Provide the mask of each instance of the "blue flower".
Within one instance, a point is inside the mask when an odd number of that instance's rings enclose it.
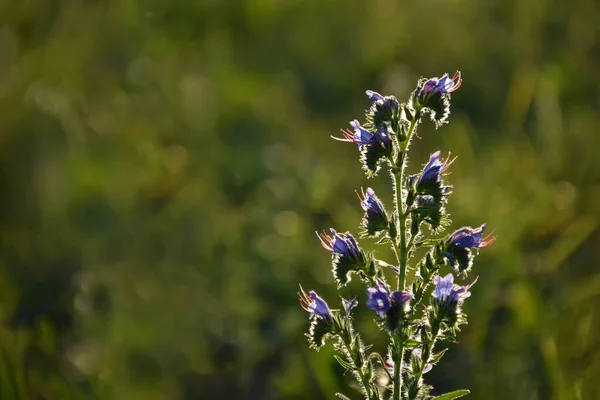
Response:
[[[358,120],[354,120],[349,123],[355,132],[353,132],[347,129],[342,131],[344,138],[333,137],[334,139],[342,141],[354,143],[358,145],[376,146],[380,144],[386,152],[391,151],[392,141],[388,133],[386,124],[381,122],[378,129],[373,133],[361,126]]]
[[[333,138],[337,140],[349,142],[354,143],[358,145],[369,145],[377,142],[377,139],[375,135],[361,126],[358,120],[352,120],[349,125],[354,129],[354,133],[347,129],[342,131],[344,137],[343,139],[334,137]]]
[[[449,193],[450,186],[443,186],[442,181],[442,176],[454,161],[454,159],[450,161],[450,153],[444,160],[440,160],[441,152],[438,151],[430,155],[429,163],[427,163],[424,167],[419,178],[416,182],[416,192],[421,195],[432,195],[437,202],[441,201],[442,198]]]
[[[428,80],[423,84],[422,95],[427,96],[443,95],[451,93],[459,89],[462,84],[461,74],[457,71],[451,80],[446,72],[441,78],[432,78]]]
[[[450,262],[451,266],[456,266],[461,271],[468,271],[472,265],[473,254],[470,249],[478,249],[486,247],[493,243],[497,238],[491,233],[485,237],[482,236],[486,225],[484,224],[477,228],[467,227],[461,228],[452,233],[446,242],[442,253]]]
[[[403,308],[405,304],[413,298],[412,294],[407,292],[395,291],[391,293],[389,289],[385,283],[379,279],[376,279],[377,287],[367,288],[366,292],[368,297],[366,304],[367,308],[377,312],[380,317],[384,318],[387,312],[394,306],[399,308]]]
[[[483,231],[485,230],[486,224],[482,224],[479,228],[466,227],[460,228],[450,235],[449,241],[449,245],[453,247],[468,248],[481,248],[486,247],[493,243],[496,239],[492,232],[484,238],[483,235]]]
[[[367,188],[366,192],[362,192],[362,197],[357,191],[356,193],[359,199],[361,206],[365,212],[365,215],[361,224],[365,230],[369,235],[375,235],[379,232],[389,228],[388,218],[383,205],[372,188]]]
[[[331,236],[325,233],[320,236],[318,234],[322,247],[327,250],[346,258],[353,260],[361,258],[362,253],[354,237],[349,232],[338,234],[334,229],[330,229],[331,233]]]
[[[446,122],[447,118],[450,113],[450,94],[460,88],[462,81],[460,72],[456,72],[453,78],[449,78],[448,74],[444,74],[441,78],[437,78],[423,79],[419,81],[417,89],[413,93],[411,102],[411,106],[419,112],[429,113],[431,118],[437,127]]]
[[[333,270],[334,276],[339,285],[344,285],[350,280],[351,273],[361,273],[371,277],[375,272],[371,257],[362,252],[353,236],[349,233],[337,233],[334,229],[330,229],[331,235],[324,233],[320,235],[317,233],[323,248],[331,252]]]
[[[309,312],[311,317],[314,315],[321,318],[326,319],[332,319],[333,317],[329,308],[325,301],[318,296],[315,291],[311,291],[307,294],[300,285],[300,293],[298,293],[300,300],[301,305],[303,309]]]
[[[376,92],[371,90],[367,90],[366,93],[369,99],[375,102],[381,103],[382,105],[385,100],[384,96]]]
[[[376,279],[377,287],[373,288],[367,288],[366,292],[367,292],[368,299],[366,302],[366,306],[370,309],[377,312],[378,315],[382,318],[384,318],[385,314],[391,307],[390,292],[386,285],[380,280]]]
[[[450,273],[444,277],[436,276],[434,278],[435,289],[432,294],[432,296],[442,303],[450,304],[451,305],[463,302],[466,298],[470,297],[471,294],[468,290],[474,285],[476,281],[467,286],[461,286],[453,283],[454,276]]]

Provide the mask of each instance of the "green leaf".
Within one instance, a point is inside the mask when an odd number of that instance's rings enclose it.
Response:
[[[413,348],[418,346],[422,343],[418,341],[413,339],[409,339],[403,343],[403,346],[407,348]]]
[[[442,357],[448,349],[446,349],[448,348],[444,349],[435,355],[433,357],[430,362],[432,364],[436,364]]]
[[[447,393],[436,397],[431,400],[451,400],[459,398],[464,396],[470,393],[470,390],[464,389],[460,390],[459,390]]]
[[[341,366],[350,371],[356,370],[355,369],[351,364],[347,362],[337,355],[334,355],[334,357],[338,362]]]

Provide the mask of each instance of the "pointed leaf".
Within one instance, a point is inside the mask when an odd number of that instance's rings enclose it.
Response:
[[[451,400],[459,398],[464,396],[470,393],[470,390],[464,389],[460,390],[459,390],[447,393],[433,398],[432,400]]]
[[[430,362],[432,364],[436,364],[442,357],[448,349],[446,349],[448,348],[444,349],[438,353],[434,355]]]
[[[351,364],[347,362],[337,355],[334,355],[334,357],[338,362],[341,366],[350,371],[352,371],[355,369]]]

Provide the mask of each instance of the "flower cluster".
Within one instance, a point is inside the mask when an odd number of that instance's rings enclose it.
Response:
[[[453,188],[445,179],[454,160],[438,151],[434,152],[420,171],[410,175],[405,174],[409,147],[423,116],[429,115],[437,128],[447,122],[450,111],[450,95],[462,85],[461,73],[457,72],[451,79],[447,73],[440,78],[421,79],[406,103],[400,103],[395,96],[385,96],[370,90],[366,92],[371,104],[366,113],[364,123],[354,120],[350,122],[351,130],[342,130],[343,137],[334,139],[358,145],[362,166],[368,178],[374,177],[381,168],[388,167],[394,193],[393,210],[388,210],[372,188],[356,192],[364,214],[360,225],[362,237],[378,239],[376,244],[390,246],[397,258],[393,264],[376,258],[374,252],[365,251],[350,232],[341,233],[333,229],[317,235],[323,248],[330,252],[334,279],[340,289],[356,274],[366,286],[365,307],[375,312],[374,320],[389,338],[390,343],[385,357],[367,346],[353,326],[353,313],[359,302],[357,298],[350,300],[341,297],[342,310],[331,309],[326,302],[313,291],[305,292],[301,287],[299,294],[301,307],[309,313],[310,327],[307,336],[312,347],[319,349],[329,339],[333,341],[337,361],[356,378],[362,394],[369,400],[430,399],[431,387],[424,382],[423,375],[435,367],[447,349],[438,349],[441,343],[454,340],[460,325],[466,323],[466,317],[461,308],[476,280],[466,285],[455,284],[453,272],[443,272],[444,268],[456,272],[458,277],[466,277],[473,267],[473,261],[479,250],[492,244],[496,239],[493,234],[483,235],[485,224],[477,228],[463,227],[444,237],[438,236],[451,221],[445,207]],[[429,249],[420,261],[412,265],[409,261],[416,247]],[[468,389],[442,395],[443,399],[454,399],[467,394]],[[390,378],[388,382],[378,379],[382,372]],[[389,274],[393,275],[395,285],[388,284]],[[428,233],[423,230],[423,226],[429,226]]]

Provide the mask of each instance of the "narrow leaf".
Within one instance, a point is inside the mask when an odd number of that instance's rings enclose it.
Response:
[[[341,366],[348,370],[352,371],[355,369],[351,364],[347,362],[337,355],[334,355],[334,358],[338,361]]]
[[[459,398],[464,396],[470,393],[470,390],[464,389],[460,390],[459,390],[447,393],[433,398],[433,400],[451,400]]]
[[[446,349],[448,348],[444,349],[438,353],[434,355],[430,362],[432,364],[436,364],[442,357],[448,349]]]

